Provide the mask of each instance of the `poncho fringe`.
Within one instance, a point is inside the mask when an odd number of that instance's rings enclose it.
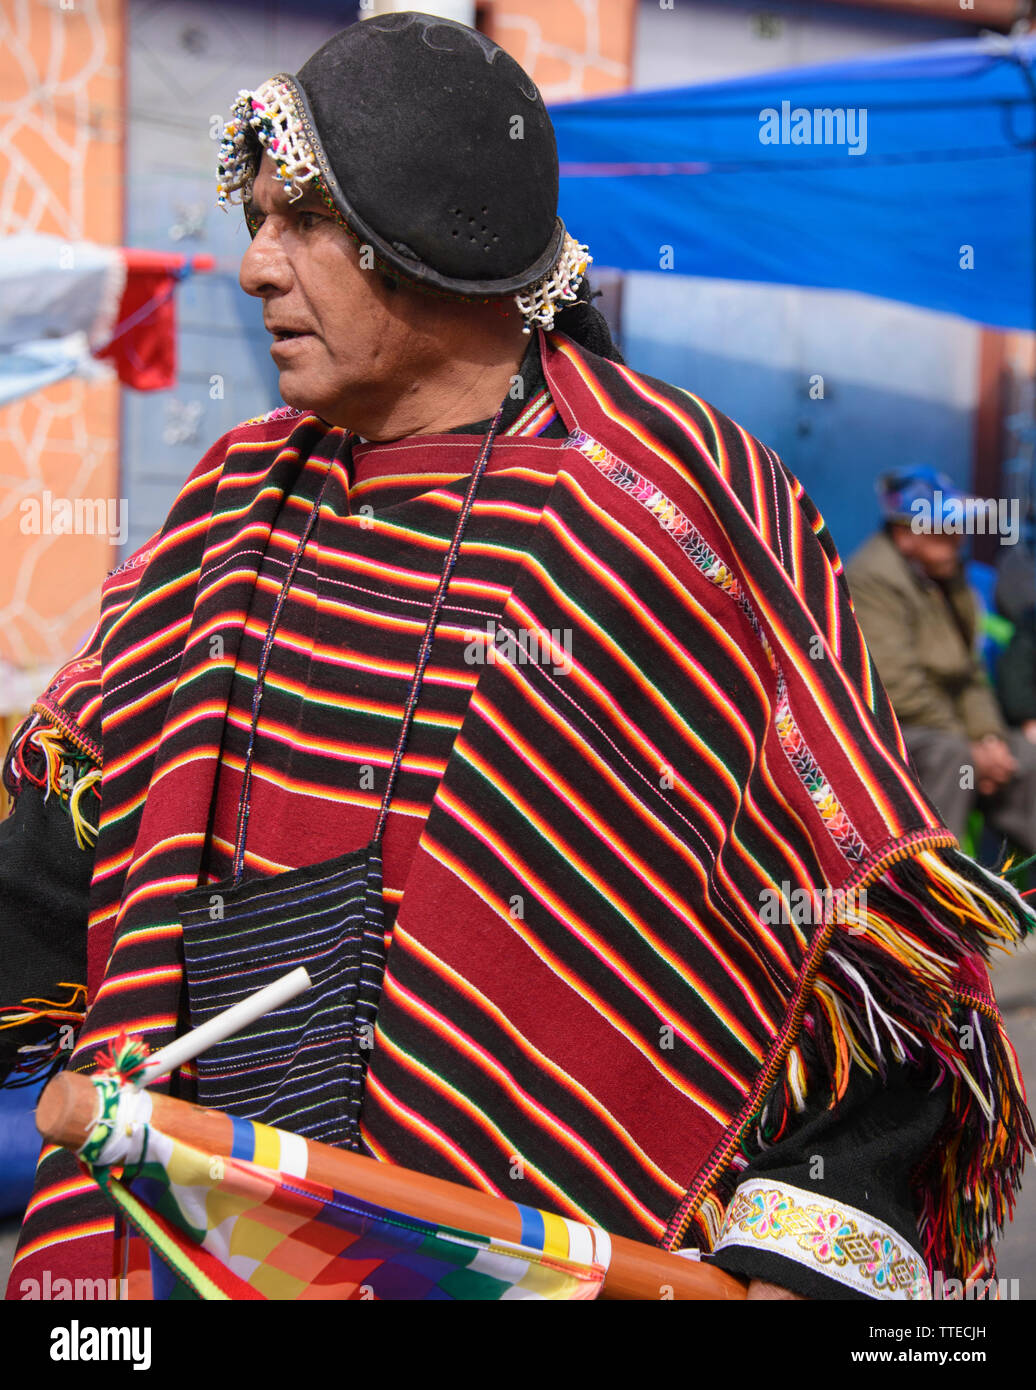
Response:
[[[34,711],[17,730],[4,761],[3,780],[13,806],[25,782],[43,788],[45,801],[54,793],[70,815],[79,849],[93,847],[97,833],[96,818],[100,795],[101,770],[93,752],[88,752],[82,739],[73,742],[69,731],[57,726],[49,712]],[[59,980],[47,994],[71,989],[70,999],[31,997],[10,1003],[0,1000],[0,1032],[17,1031],[18,1048],[9,1059],[0,1061],[0,1088],[13,1089],[36,1084],[55,1073],[67,1060],[70,1052],[69,1027],[77,1032],[85,1016],[86,984]]]
[[[73,724],[69,729],[60,726],[51,712],[35,710],[15,734],[5,760],[3,779],[12,801],[16,800],[24,780],[44,789],[44,799],[55,793],[67,809],[72,820],[77,843],[81,849],[93,847],[99,828],[88,818],[87,793],[92,791],[93,811],[98,809],[102,773],[100,755]]]
[[[998,1006],[974,958],[989,959],[992,948],[1017,947],[1036,927],[1036,916],[1013,886],[948,845],[923,850],[886,868],[817,938],[804,974],[800,1009],[791,1011],[789,1028],[775,1046],[755,1094],[685,1199],[664,1243],[669,1249],[684,1245],[693,1223],[711,1249],[745,1163],[787,1134],[808,1102],[822,1094],[832,1108],[845,1093],[853,1066],[885,1078],[890,1061],[924,1066],[933,1086],[950,1086],[950,1114],[942,1133],[912,1178],[928,1272],[965,1281],[995,1272],[994,1244],[1013,1212],[1027,1150],[1032,1153],[1036,1135],[1015,1053],[1004,1031]]]

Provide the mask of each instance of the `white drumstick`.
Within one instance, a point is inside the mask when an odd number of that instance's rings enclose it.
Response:
[[[180,1037],[150,1057],[135,1082],[138,1086],[146,1086],[218,1043],[224,1040],[311,987],[312,982],[305,968],[300,966]]]

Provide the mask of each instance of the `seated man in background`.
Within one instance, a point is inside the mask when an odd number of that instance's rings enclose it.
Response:
[[[964,575],[961,553],[963,536],[938,524],[938,512],[949,527],[951,514],[959,516],[962,497],[949,478],[931,468],[907,468],[884,475],[877,484],[885,524],[848,561],[846,571],[857,616],[882,681],[892,701],[916,775],[947,825],[961,838],[971,810],[978,803],[994,829],[1029,853],[1036,853],[1036,747],[1008,729],[976,648],[979,605]]]

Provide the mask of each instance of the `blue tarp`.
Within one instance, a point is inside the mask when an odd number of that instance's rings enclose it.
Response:
[[[597,266],[860,291],[952,313],[1000,328],[1036,328],[1036,39],[943,41],[874,58],[761,74],[702,86],[628,93],[552,107],[561,164],[561,214],[574,236],[588,243]]]
[[[35,1124],[34,1112],[45,1078],[30,1085],[11,1089],[0,1088],[0,1221],[15,1214],[20,1217],[31,1196],[36,1166],[42,1141]]]

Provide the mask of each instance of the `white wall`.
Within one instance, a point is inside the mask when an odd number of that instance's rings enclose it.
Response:
[[[863,295],[661,275],[627,275],[624,305],[624,345],[629,362],[638,369],[693,391],[777,450],[823,512],[844,556],[848,554],[878,523],[873,481],[879,471],[901,464],[932,462],[964,486],[970,481],[979,343],[979,329],[961,319]]]
[[[813,65],[947,37],[975,35],[975,26],[900,16],[884,12],[839,5],[764,3],[738,0],[673,0],[673,9],[662,9],[659,0],[643,0],[638,9],[635,36],[634,87],[653,88],[711,81],[785,67]]]

